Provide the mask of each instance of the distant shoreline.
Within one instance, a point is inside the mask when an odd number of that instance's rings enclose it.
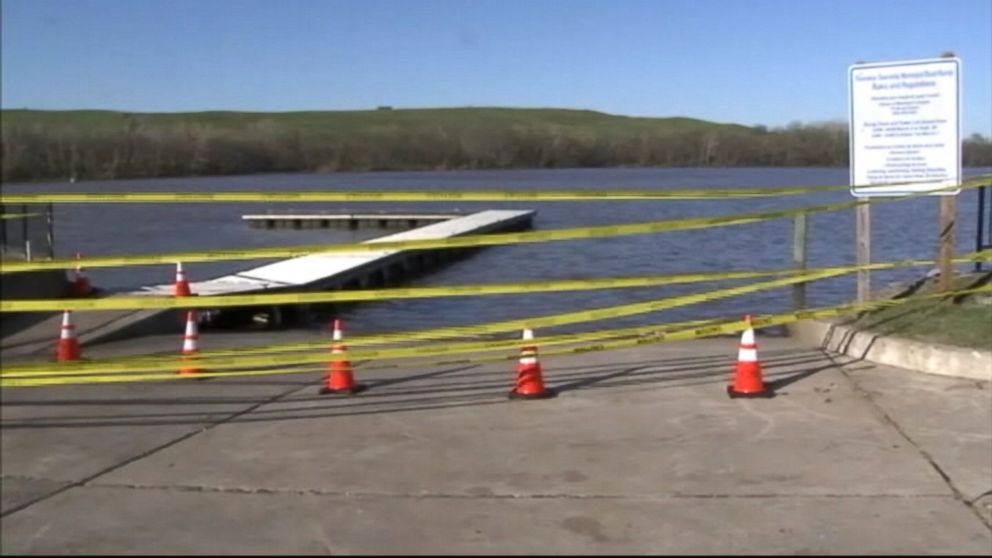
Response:
[[[2,183],[213,176],[278,173],[609,168],[845,167],[848,163],[848,136],[843,123],[796,124],[776,129],[717,123],[688,118],[642,118],[612,115],[591,111],[557,109],[451,108],[273,113],[215,112],[185,113],[130,113],[110,111],[60,111],[2,110],[0,124],[3,134]],[[963,142],[964,166],[992,166],[992,142],[979,137]]]
[[[696,167],[692,166],[666,167],[657,166],[653,167],[620,166],[598,167],[526,168],[522,167],[487,169],[404,169],[345,171],[263,171],[251,173],[238,173],[222,175],[193,175],[150,177],[128,177],[81,179],[74,182],[68,179],[58,179],[42,178],[25,181],[0,181],[0,185],[11,186],[39,184],[62,183],[80,185],[89,182],[109,182],[135,180],[175,179],[179,178],[200,179],[214,177],[232,177],[296,175],[342,174],[351,173],[361,174],[368,173],[392,173],[469,172],[504,171],[577,170],[640,169],[644,170],[659,169],[708,169],[712,170],[727,169],[818,169],[846,169],[848,165],[813,165],[801,167],[789,166],[750,166],[740,165],[735,167]],[[963,171],[980,169],[981,174],[992,174],[992,165],[962,167]]]

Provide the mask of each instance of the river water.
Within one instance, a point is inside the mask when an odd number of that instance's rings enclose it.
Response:
[[[383,233],[363,231],[252,229],[242,222],[241,214],[274,211],[381,211],[466,212],[487,209],[537,209],[533,229],[542,230],[687,218],[779,209],[851,200],[847,190],[798,196],[692,201],[461,202],[390,203],[170,204],[69,204],[56,206],[56,256],[63,257],[79,252],[93,256],[361,241]],[[426,286],[784,268],[791,266],[793,223],[788,219],[700,230],[523,245],[487,247],[409,282],[409,286]],[[5,184],[5,192],[135,191],[277,191],[396,190],[403,191],[511,190],[674,189],[710,187],[769,187],[847,184],[847,168],[680,169],[592,169],[296,174],[64,183]],[[356,304],[342,311],[350,332],[379,332],[462,325],[604,307],[738,285],[739,280],[684,285],[555,293],[385,301]],[[879,204],[872,209],[872,261],[936,257],[938,201],[932,197]],[[549,333],[661,323],[698,318],[784,311],[790,307],[790,287],[665,311],[563,328]],[[810,219],[809,265],[813,267],[854,264],[854,209],[813,214]],[[89,269],[93,284],[114,290],[173,282],[174,265]],[[851,275],[813,283],[807,288],[810,306],[847,302],[855,297],[855,277]],[[974,251],[977,192],[971,189],[958,197],[957,253]],[[272,260],[185,264],[190,280],[204,280],[256,267]],[[873,288],[919,277],[931,267],[873,272]],[[992,169],[966,169],[965,176],[987,173]],[[323,322],[300,327],[326,327]]]

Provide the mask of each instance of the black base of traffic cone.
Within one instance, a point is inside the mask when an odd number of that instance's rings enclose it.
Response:
[[[360,393],[366,390],[367,386],[363,384],[355,384],[351,389],[333,389],[325,386],[320,389],[319,394],[324,395],[352,395]]]
[[[535,394],[523,394],[519,393],[515,390],[511,390],[508,394],[508,398],[512,400],[548,399],[558,396],[557,392],[547,387],[543,392]]]
[[[748,392],[750,393],[734,391],[733,386],[727,386],[727,391],[728,395],[731,399],[740,398],[771,398],[775,396],[775,393],[770,389],[766,388],[762,391],[758,392]]]

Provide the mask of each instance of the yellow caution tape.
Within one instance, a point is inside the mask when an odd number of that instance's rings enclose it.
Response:
[[[303,293],[275,293],[194,297],[154,296],[117,296],[93,299],[50,299],[0,300],[0,312],[57,311],[93,311],[178,308],[182,309],[305,304],[422,298],[495,295],[500,294],[561,292],[566,291],[657,286],[721,280],[747,279],[823,271],[854,271],[858,266],[841,266],[837,267],[804,270],[792,269],[775,270],[715,272],[617,278],[573,279],[507,283],[409,288],[373,289],[350,291]],[[873,270],[934,264],[934,260],[907,260],[907,261],[870,264],[860,269]],[[992,249],[971,256],[957,259],[957,264],[992,258]]]
[[[804,282],[843,275],[846,270],[814,273],[706,292],[592,310],[586,310],[537,318],[514,320],[520,327],[543,328],[603,319],[609,319],[657,311]],[[257,367],[322,362],[352,358],[357,360],[421,357],[479,350],[492,346],[493,340],[440,346],[426,346],[383,349],[368,349],[352,351],[350,357],[342,355],[330,356],[323,354],[242,356],[236,355],[211,358],[197,358],[197,366],[204,368]],[[57,364],[45,363],[7,366],[2,372],[3,378],[16,373],[75,371],[106,372],[132,370],[137,366],[146,371],[174,370],[183,362],[181,358],[160,357],[153,360],[70,362]]]
[[[664,331],[681,327],[695,327],[714,323],[720,319],[710,318],[662,325],[637,326],[619,329],[545,336],[540,337],[542,346],[581,342],[585,340],[601,340],[605,338],[651,335]],[[37,370],[23,371],[19,368],[13,372],[0,370],[0,378],[26,378],[60,376],[93,376],[94,372],[88,369],[78,370],[65,370],[60,367],[55,371],[45,369],[48,364],[22,366],[26,369],[37,366]],[[516,338],[462,343],[457,344],[453,349],[456,353],[470,352],[481,352],[519,347],[533,343]],[[102,361],[117,364],[126,363],[135,368],[142,368],[143,364],[150,362],[159,362],[164,358],[174,358],[170,355],[148,356]],[[354,360],[355,350],[348,355],[325,359],[330,342],[325,340],[320,346],[320,362],[345,359]],[[202,362],[215,358],[217,354],[198,353],[194,364],[199,367]],[[123,376],[134,375],[134,370],[122,370],[106,371],[107,375]],[[402,364],[364,366],[363,369],[376,369],[395,368]],[[345,344],[349,349],[354,346],[350,341]],[[231,355],[244,354],[237,351],[230,351]],[[449,364],[455,361],[445,361],[438,364]],[[511,357],[494,357],[499,360]],[[298,351],[294,356],[301,356]]]
[[[3,214],[0,214],[0,219],[4,220],[13,219],[23,219],[40,216],[44,214],[38,213],[7,213]]]
[[[543,356],[557,356],[628,348],[641,345],[664,342],[683,341],[736,333],[748,328],[748,324],[739,319],[726,322],[696,325],[671,331],[661,331],[632,339],[621,339],[577,347],[546,350],[540,351]],[[751,326],[756,328],[776,326],[803,320],[818,319],[848,315],[882,307],[894,306],[912,301],[978,293],[992,293],[992,284],[982,287],[915,297],[863,303],[854,303],[823,308],[752,317]],[[501,359],[513,359],[518,357],[511,355]]]
[[[726,318],[709,318],[663,324],[656,324],[590,332],[584,332],[551,336],[543,336],[539,339],[541,345],[572,343],[586,341],[616,338],[643,337],[653,337],[660,333],[668,332],[686,328],[695,328],[711,325],[727,319]],[[442,360],[425,363],[418,362],[417,366],[430,365],[443,366],[448,365],[482,363],[514,359],[519,355],[490,355],[492,356]],[[362,370],[373,370],[392,369],[408,367],[410,363],[401,363],[375,364],[363,364]],[[506,340],[507,348],[529,346],[534,344],[533,340],[512,339]],[[542,354],[548,351],[542,349]]]
[[[840,185],[812,185],[785,187],[749,188],[704,188],[657,190],[623,190],[611,189],[551,191],[435,191],[429,192],[383,191],[293,192],[278,191],[261,192],[92,192],[0,194],[0,203],[176,203],[285,202],[420,202],[443,201],[578,201],[601,200],[687,200],[722,199],[746,197],[767,197],[847,190],[852,188],[850,184]],[[911,181],[859,186],[860,191],[869,191],[873,188],[883,189],[902,185],[929,184],[931,181]],[[971,180],[988,180],[983,176]]]
[[[392,250],[446,249],[584,239],[704,228],[762,221],[805,212],[826,211],[854,207],[858,202],[846,202],[793,210],[780,210],[730,216],[696,218],[618,225],[510,233],[498,233],[434,239],[369,243],[309,245],[201,251],[165,254],[86,258],[78,260],[54,260],[46,262],[4,262],[0,269],[0,273],[7,273],[51,269],[68,269],[78,264],[90,268],[183,262],[224,261],[266,258],[291,258],[317,253],[325,254],[378,252]]]
[[[529,293],[544,293],[583,290],[643,287],[725,280],[746,279],[822,271],[836,271],[875,270],[935,264],[935,260],[908,260],[896,262],[879,262],[860,267],[846,266],[801,270],[795,268],[765,271],[733,271],[635,277],[622,277],[587,279],[569,279],[513,283],[384,289],[311,293],[277,293],[191,297],[157,296],[117,296],[105,298],[83,299],[0,300],[0,312],[56,312],[67,310],[81,312],[108,310],[140,310],[174,308],[188,309],[199,308],[227,308],[241,306],[283,305],[380,300]],[[992,250],[986,250],[955,259],[956,264],[992,259]]]
[[[751,325],[741,320],[720,324],[705,325],[669,332],[660,332],[656,334],[635,339],[625,339],[576,348],[546,351],[541,353],[549,356],[619,349],[641,345],[662,342],[682,341],[735,333],[751,327],[759,328],[785,324],[803,320],[837,317],[879,308],[899,305],[908,302],[969,294],[992,293],[992,284],[986,286],[950,292],[862,303],[854,303],[829,307],[767,315],[752,316]]]
[[[735,333],[751,327],[766,327],[791,323],[802,320],[832,317],[915,301],[974,293],[992,292],[992,285],[976,288],[916,297],[861,303],[855,303],[824,308],[752,317],[751,323],[738,320],[658,333],[650,336],[601,342],[596,344],[562,349],[540,350],[543,356],[557,356],[620,349],[663,342],[682,341]],[[96,376],[85,378],[36,378],[0,379],[0,387],[36,387],[50,385],[80,384],[189,379],[173,374],[141,374],[129,376]],[[204,371],[193,376],[198,378],[215,377],[233,377],[309,373],[318,369],[297,367],[265,370],[254,370],[231,372],[216,372]],[[507,356],[443,362],[443,364],[453,364],[514,359],[517,355]],[[547,341],[528,341],[527,344],[546,345]],[[521,341],[513,343],[520,346]]]
[[[416,331],[407,331],[371,336],[364,336],[349,340],[348,345],[352,347],[381,344],[498,333],[529,327],[540,328],[565,325],[654,311],[723,298],[820,278],[844,274],[863,269],[889,269],[897,267],[932,264],[930,260],[904,260],[906,261],[878,263],[867,266],[846,266],[805,270],[802,275],[792,278],[681,296],[671,298],[594,310],[512,320],[494,323]],[[300,343],[239,348],[231,350],[207,351],[198,354],[199,361],[230,357],[247,358],[252,355],[306,351],[321,350],[319,360],[325,360],[327,340]],[[172,355],[154,355],[129,357],[111,360],[121,372],[143,367],[149,362],[161,363],[163,359],[176,358]],[[953,260],[960,263],[992,258],[992,250],[984,250]],[[481,342],[468,347],[501,348],[500,342]],[[22,365],[18,370],[44,369],[51,365],[43,364]],[[645,330],[634,328],[624,333],[628,334],[642,334]],[[377,358],[389,358],[388,354],[378,353]],[[0,371],[0,377],[7,375],[9,371]],[[288,361],[291,357],[287,355],[280,356]],[[64,373],[65,368],[59,367],[59,373]],[[87,368],[82,373],[91,373]]]
[[[181,262],[226,261],[265,258],[290,258],[313,254],[360,253],[399,250],[446,249],[584,239],[688,230],[751,223],[807,213],[831,211],[856,207],[862,200],[850,201],[789,209],[729,215],[627,224],[513,233],[498,233],[435,239],[366,243],[307,245],[283,247],[268,247],[236,250],[232,249],[173,253],[167,254],[102,257],[69,260],[59,259],[42,262],[3,262],[0,273],[7,273],[53,269],[69,269],[79,264],[87,268],[158,264]],[[879,198],[873,198],[867,203],[885,203],[915,197],[920,193],[906,196]],[[962,188],[975,187],[981,184],[962,185]]]
[[[271,192],[102,192],[7,194],[0,195],[0,203],[201,203],[262,202],[269,203],[292,202],[405,202],[456,201],[466,202],[631,200],[701,200],[719,198],[766,197],[846,190],[850,185],[774,187],[766,188],[712,188],[653,190],[614,190],[518,191],[447,191],[413,192],[405,191]]]
[[[52,269],[68,269],[76,265],[92,268],[131,265],[144,265],[181,262],[225,261],[266,258],[292,258],[311,254],[358,253],[397,250],[445,249],[584,239],[687,230],[743,224],[808,213],[831,211],[856,207],[862,200],[851,201],[789,209],[731,215],[616,225],[515,233],[499,233],[436,239],[367,243],[271,247],[235,250],[231,249],[151,255],[103,257],[69,260],[57,259],[44,262],[3,262],[0,273],[8,273]],[[870,199],[869,203],[885,203],[923,195],[918,193],[904,196]],[[976,182],[963,184],[962,189],[983,185]]]
[[[552,324],[556,319],[569,318],[568,324],[580,323],[587,320],[572,321],[575,316],[568,314],[512,320],[494,323],[451,327],[414,331],[405,331],[369,336],[357,337],[349,341],[349,346],[364,346],[398,342],[496,334],[528,327],[549,327],[549,325],[566,325],[560,323]],[[287,344],[280,344],[231,350],[209,351],[201,353],[206,356],[235,354],[239,355],[324,349],[327,343],[325,340]],[[882,262],[860,266],[844,266],[809,269],[801,273],[810,274],[839,272],[848,273],[860,270],[880,270],[933,264],[933,260],[906,260],[894,262]],[[963,263],[992,260],[992,250],[984,250],[951,260],[956,263]],[[781,273],[795,275],[794,270],[780,270]],[[713,291],[715,295],[724,291]]]
[[[745,279],[801,273],[797,270],[718,272],[680,275],[590,279],[572,279],[548,281],[407,288],[374,289],[335,292],[233,295],[198,297],[148,296],[120,296],[96,299],[52,299],[0,300],[0,312],[55,311],[96,311],[138,309],[168,309],[219,308],[245,306],[284,305],[400,299],[429,298],[525,293],[539,293],[668,285],[728,279]]]

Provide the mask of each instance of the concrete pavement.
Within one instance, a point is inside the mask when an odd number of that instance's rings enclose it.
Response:
[[[862,331],[844,323],[850,319],[806,320],[787,325],[790,334],[802,342],[825,349],[833,353],[847,355],[857,359],[925,373],[972,379],[987,382],[992,381],[992,347],[982,350],[914,340],[895,336],[881,335],[871,331]]]
[[[729,337],[567,357],[541,357],[546,382],[562,394],[544,401],[508,401],[513,363],[452,366],[412,366],[402,370],[355,372],[372,389],[352,398],[317,395],[320,374],[96,386],[7,389],[2,391],[2,550],[4,554],[110,553],[300,554],[710,554],[992,554],[992,387],[986,382],[925,375],[830,355],[789,338],[758,336],[765,377],[779,393],[774,399],[730,400],[724,392],[736,355],[737,339]],[[88,347],[90,358],[176,348],[175,335]],[[255,335],[217,335],[201,339],[206,348],[298,340],[327,333],[267,332]]]

